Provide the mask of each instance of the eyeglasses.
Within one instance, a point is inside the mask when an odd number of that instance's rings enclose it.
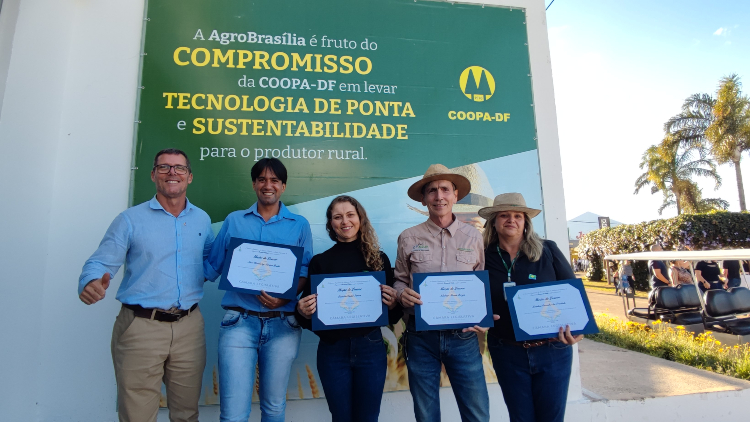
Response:
[[[179,175],[186,175],[189,171],[189,167],[181,165],[176,165],[172,166],[164,164],[154,166],[155,171],[160,174],[168,174],[174,167],[174,172]]]

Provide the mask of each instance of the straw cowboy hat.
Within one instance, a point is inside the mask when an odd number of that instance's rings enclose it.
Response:
[[[470,182],[471,188],[468,194],[456,203],[453,207],[453,212],[458,215],[461,214],[472,214],[477,217],[478,210],[492,205],[495,194],[485,173],[477,163],[453,168],[449,169],[459,175],[466,177]],[[428,216],[429,214],[426,210],[422,210],[409,204],[406,204],[407,208],[423,215]]]
[[[506,193],[496,196],[491,207],[486,207],[479,210],[478,214],[482,217],[488,220],[496,213],[502,211],[511,211],[524,212],[531,218],[537,216],[542,210],[527,207],[525,200],[520,193]]]
[[[453,183],[458,191],[458,200],[462,199],[470,192],[471,184],[469,180],[463,176],[453,172],[441,164],[433,164],[429,166],[422,179],[410,186],[407,193],[410,198],[418,202],[423,201],[422,187],[435,180],[446,180]]]

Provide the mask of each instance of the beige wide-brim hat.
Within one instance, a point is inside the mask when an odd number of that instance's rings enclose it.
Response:
[[[542,210],[527,207],[525,200],[520,193],[507,193],[496,196],[491,207],[481,208],[478,212],[479,215],[489,221],[495,213],[502,211],[511,211],[524,212],[531,218],[537,216]]]
[[[471,183],[467,178],[450,170],[442,164],[433,164],[429,166],[422,179],[411,185],[407,192],[409,197],[417,202],[421,202],[423,198],[422,189],[423,186],[435,180],[446,180],[453,183],[458,191],[458,200],[462,199],[471,191]]]

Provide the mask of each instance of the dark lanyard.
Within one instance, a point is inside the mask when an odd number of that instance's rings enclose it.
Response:
[[[508,267],[508,266],[504,260],[500,251],[499,244],[497,247],[498,256],[499,255],[503,264],[507,271],[508,281],[509,282],[511,282],[511,272],[520,254],[520,248],[515,257],[512,261],[510,267]]]

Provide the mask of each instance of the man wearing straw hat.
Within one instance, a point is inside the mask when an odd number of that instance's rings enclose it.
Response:
[[[440,404],[439,393],[441,369],[444,364],[455,394],[462,420],[466,422],[489,421],[489,400],[476,332],[486,330],[478,327],[461,330],[416,331],[414,319],[414,304],[421,304],[420,295],[412,289],[412,274],[429,272],[480,271],[484,269],[484,249],[480,232],[475,228],[458,220],[452,211],[455,204],[469,193],[472,185],[467,178],[451,171],[441,164],[432,164],[421,179],[408,189],[408,196],[428,208],[429,218],[423,223],[405,230],[398,238],[398,248],[395,269],[395,287],[400,301],[404,308],[407,330],[404,334],[404,343],[410,390],[413,398],[415,417],[418,422],[440,422]]]

